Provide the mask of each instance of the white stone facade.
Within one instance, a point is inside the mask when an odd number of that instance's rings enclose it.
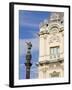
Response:
[[[65,76],[64,75],[64,24],[63,24],[64,22],[63,17],[64,17],[63,13],[52,13],[49,20],[45,20],[43,24],[42,22],[40,25],[39,40],[39,55],[38,70],[38,78],[42,78],[40,79],[46,78],[61,77]]]

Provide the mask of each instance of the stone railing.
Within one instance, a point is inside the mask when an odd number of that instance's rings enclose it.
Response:
[[[53,55],[55,54],[41,56],[39,57],[39,61],[53,61],[64,60],[64,53],[60,53],[60,54]]]

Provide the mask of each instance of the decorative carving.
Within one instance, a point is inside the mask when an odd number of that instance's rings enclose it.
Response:
[[[57,24],[52,23],[49,27],[48,30],[49,28],[49,33],[55,33],[59,32],[59,27],[61,27]]]
[[[43,73],[47,73],[45,72],[49,69],[45,67],[42,69]]]
[[[49,40],[49,43],[58,42],[60,42],[60,40],[59,36],[55,35],[52,35]]]
[[[53,77],[59,77],[60,72],[53,71],[51,74],[50,72],[50,76]]]
[[[63,32],[64,31],[64,27],[61,27],[59,31],[59,32]]]

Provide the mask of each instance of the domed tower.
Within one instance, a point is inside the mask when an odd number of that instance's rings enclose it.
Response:
[[[64,24],[63,18],[64,16],[62,12],[60,13],[56,12],[58,13],[51,13],[51,15],[49,19],[47,20],[43,20],[45,21],[40,24],[39,41],[40,39],[39,46],[39,55],[38,70],[38,78],[43,78],[41,79],[46,78],[61,77],[65,76],[64,75],[64,56],[63,58],[64,54],[64,26],[63,22]]]

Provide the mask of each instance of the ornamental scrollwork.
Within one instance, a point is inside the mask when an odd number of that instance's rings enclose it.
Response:
[[[52,35],[49,40],[49,43],[58,42],[60,42],[60,37],[56,35]]]

